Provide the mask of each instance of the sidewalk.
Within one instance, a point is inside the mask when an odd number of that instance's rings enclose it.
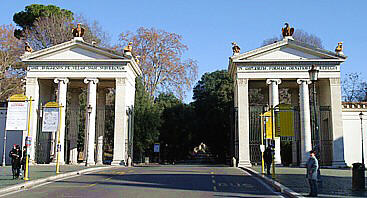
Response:
[[[322,183],[322,187],[319,191],[319,197],[367,197],[367,190],[360,192],[356,192],[352,191],[352,169],[321,169]],[[304,196],[308,194],[309,190],[307,181],[305,177],[305,168],[289,167],[276,167],[276,178],[275,180],[287,187],[300,194]],[[261,174],[261,166],[254,166],[250,168]]]
[[[33,165],[35,166],[30,166],[30,170],[29,175],[30,181],[42,178],[44,178],[57,175],[56,174],[56,166],[54,165]],[[0,170],[0,188],[2,188],[13,185],[22,183],[26,182],[22,179],[12,179],[12,175],[11,166],[7,166],[3,167],[1,165]],[[61,165],[60,168],[60,174],[64,173],[76,171],[88,168],[94,167],[98,167],[99,166],[94,166],[88,167],[81,165]],[[20,177],[23,178],[23,176]]]

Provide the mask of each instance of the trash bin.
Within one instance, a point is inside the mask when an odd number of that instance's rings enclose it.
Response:
[[[365,189],[365,168],[363,164],[361,163],[353,163],[352,176],[352,189],[355,190],[361,190]]]

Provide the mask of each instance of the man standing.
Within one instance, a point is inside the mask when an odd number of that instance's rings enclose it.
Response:
[[[273,159],[271,147],[269,146],[265,149],[264,154],[264,160],[266,167],[267,171],[267,175],[270,175],[271,174],[270,171],[271,166],[272,162],[272,157]]]
[[[310,157],[307,162],[306,167],[307,165],[307,170],[306,177],[308,180],[310,188],[310,194],[307,196],[310,197],[317,197],[317,171],[319,167],[318,161],[316,157],[315,156],[315,151],[313,150],[311,151],[310,152]]]
[[[12,160],[11,159],[12,167],[13,179],[17,179],[19,178],[20,170],[21,158],[22,156],[21,151],[19,145],[13,145],[13,149],[10,151],[9,156]]]

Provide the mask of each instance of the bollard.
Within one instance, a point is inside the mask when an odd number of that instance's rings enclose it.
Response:
[[[355,190],[364,190],[365,188],[365,168],[364,164],[360,163],[353,163],[352,176],[352,189]]]

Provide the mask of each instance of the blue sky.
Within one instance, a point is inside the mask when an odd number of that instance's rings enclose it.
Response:
[[[344,53],[348,58],[341,68],[343,74],[350,72],[361,72],[364,81],[367,77],[367,65],[363,59],[366,53],[367,38],[366,34],[367,20],[367,1],[363,0],[347,1],[335,0],[313,1],[276,1],[266,0],[258,1],[236,0],[224,0],[220,1],[212,0],[143,0],[137,1],[113,0],[1,0],[0,15],[0,24],[7,24],[12,23],[13,13],[23,10],[25,6],[33,3],[44,4],[53,4],[83,15],[92,20],[97,20],[106,32],[110,33],[112,42],[117,42],[119,33],[126,31],[134,31],[139,27],[153,27],[170,32],[174,32],[183,35],[184,43],[188,45],[189,49],[185,56],[198,60],[199,72],[198,79],[204,72],[210,72],[220,69],[227,69],[228,63],[228,57],[232,54],[231,47],[231,42],[236,41],[241,48],[242,52],[254,49],[260,46],[263,40],[275,36],[279,36],[281,28],[286,21],[294,27],[316,35],[322,39],[325,49],[333,51],[340,40],[344,42]],[[192,91],[189,91],[185,101],[191,101]]]

